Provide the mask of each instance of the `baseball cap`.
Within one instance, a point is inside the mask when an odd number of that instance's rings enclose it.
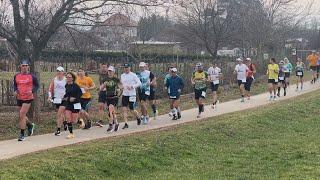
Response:
[[[240,58],[237,58],[236,61],[244,61]]]
[[[201,64],[200,62],[196,64],[196,67],[201,67],[202,66],[202,62]]]
[[[251,58],[246,58],[247,61],[251,61]]]
[[[146,63],[144,62],[140,62],[139,65],[139,67],[145,67],[146,65]]]
[[[59,67],[58,66],[56,70],[60,72],[64,72],[64,68],[60,66]]]
[[[28,59],[22,59],[20,65],[29,65],[29,63]]]
[[[173,72],[177,72],[177,68],[171,68],[172,73]]]
[[[124,66],[126,68],[130,67],[130,64],[128,63],[124,63],[123,67]]]
[[[113,66],[109,66],[108,68],[108,72],[109,71],[115,72],[115,68]]]

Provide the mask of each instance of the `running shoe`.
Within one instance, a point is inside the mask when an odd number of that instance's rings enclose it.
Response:
[[[35,125],[36,124],[32,123],[28,125],[27,124],[28,136],[32,136],[34,131]]]
[[[178,118],[174,113],[172,120],[178,120]]]
[[[242,102],[244,102],[244,97],[243,99],[242,97],[240,102],[244,103]]]
[[[109,124],[109,126],[107,130],[107,132],[112,132],[113,130],[113,125],[111,124]]]
[[[115,124],[114,132],[115,130],[115,132],[118,131],[119,127],[119,124]]]
[[[273,99],[275,102],[277,100],[276,96],[274,96]]]
[[[63,123],[64,131],[67,131],[68,129],[67,121],[64,121]]]
[[[145,115],[145,117],[143,117],[143,123],[144,125],[148,124],[148,119]]]
[[[197,118],[201,118],[201,114],[200,112],[197,116]]]
[[[286,96],[286,91],[284,91],[284,96]]]
[[[100,121],[96,122],[96,125],[100,127],[103,127],[104,126],[102,120],[98,120]]]
[[[19,141],[24,141],[25,140],[25,136],[21,134],[20,133],[18,140]]]
[[[137,118],[137,125],[141,125],[141,118]]]
[[[78,123],[80,126],[80,128],[85,128],[86,124],[85,124],[83,119],[79,119],[78,122]]]
[[[280,97],[280,93],[277,93],[277,96]]]
[[[274,96],[270,96],[269,99],[269,101],[272,101],[273,97]]]
[[[67,139],[71,139],[75,138],[74,134],[72,133],[70,133],[67,137]]]
[[[129,128],[129,126],[126,122],[122,129],[124,129]]]
[[[61,134],[61,132],[57,130],[55,133],[55,136],[60,136]]]
[[[170,113],[168,114],[170,118],[173,117],[173,113],[172,112],[168,112]]]
[[[181,119],[181,113],[178,113],[177,115],[177,119]]]

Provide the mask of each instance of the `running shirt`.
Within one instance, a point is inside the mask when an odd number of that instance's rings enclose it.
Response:
[[[254,80],[253,72],[255,69],[255,65],[251,63],[248,67],[247,76],[247,78],[253,78]]]
[[[200,72],[198,71],[194,71],[196,72],[193,72],[192,76],[193,80],[195,83],[194,87],[196,90],[200,90],[206,88],[206,81],[208,77],[208,73],[204,71]]]
[[[302,61],[301,63],[297,62],[296,66],[295,70],[296,68],[296,72],[303,72],[305,67],[305,65]]]
[[[317,66],[318,61],[318,57],[319,56],[315,55],[312,54],[308,56],[307,59],[309,63],[310,66]]]
[[[237,73],[237,80],[241,80],[242,82],[246,82],[247,72],[249,69],[245,64],[237,64],[235,68],[235,70]]]
[[[132,72],[128,72],[130,73],[123,73],[121,76],[121,82],[124,88],[123,92],[123,96],[136,96],[136,88],[137,88],[141,85],[141,81],[140,80],[136,74]]]
[[[64,97],[69,105],[79,103],[80,101],[81,96],[83,95],[81,90],[78,84],[74,83],[70,84],[66,84],[65,86],[66,90],[65,96],[64,94]],[[76,99],[72,102],[70,102],[70,98],[72,97]]]
[[[285,73],[287,69],[285,66],[281,66],[283,67],[279,67],[279,72],[278,76],[279,80],[282,80],[280,81],[284,80],[285,76]]]
[[[169,73],[165,75],[164,79],[164,83],[165,85],[167,81],[171,76]]]
[[[208,70],[208,74],[210,81],[214,83],[215,84],[219,84],[219,77],[221,73],[221,69],[218,67],[210,67]]]
[[[268,67],[268,79],[278,79],[279,68],[278,64],[269,64]]]
[[[150,71],[146,70],[144,70],[144,71],[136,73],[141,82],[140,88],[139,86],[140,91],[146,92],[150,92],[150,83],[152,78],[153,80],[154,76]]]
[[[181,77],[177,75],[178,76],[171,76],[171,77],[167,79],[166,84],[167,89],[168,87],[168,93],[170,97],[176,97],[180,96],[180,94],[179,90],[182,90],[184,86],[184,83]]]
[[[120,80],[118,78],[114,77],[111,78],[109,77],[105,79],[104,83],[106,90],[107,97],[113,97],[118,95],[117,93],[117,89],[118,85],[120,82]]]
[[[64,97],[66,89],[65,88],[66,83],[66,79],[64,76],[60,81],[58,77],[55,77],[52,82],[54,83],[50,84],[49,91],[53,94],[53,98],[62,99]]]
[[[283,72],[289,73],[287,72],[291,72],[293,67],[291,63],[290,62],[284,65],[285,69],[284,68],[285,71]]]
[[[23,74],[25,73],[19,73],[14,76],[14,91],[18,92],[17,93],[17,99],[20,100],[30,100],[34,99],[34,97],[33,93],[34,93],[38,90],[39,86],[39,83],[37,78],[33,75],[29,73]]]
[[[89,91],[86,92],[84,89],[85,87],[88,88],[92,87],[94,84],[94,83],[91,77],[89,77],[85,76],[81,78],[78,76],[76,80],[76,84],[78,84],[82,91],[82,93],[83,93],[81,98],[87,99],[91,98],[91,95]]]

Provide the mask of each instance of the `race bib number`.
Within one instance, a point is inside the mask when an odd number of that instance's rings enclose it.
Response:
[[[149,95],[148,96],[150,95],[150,91],[145,91],[145,95]]]
[[[75,110],[80,110],[81,108],[81,104],[79,103],[77,103],[73,105]]]
[[[129,98],[129,102],[136,102],[136,96],[132,96],[130,97]]]
[[[201,95],[202,97],[206,97],[206,92],[204,91],[202,91]]]
[[[278,81],[278,79],[273,80],[277,83]]]
[[[284,80],[284,77],[279,77],[279,80]]]
[[[219,84],[219,80],[214,80],[213,83],[215,85]]]
[[[60,98],[54,98],[53,103],[56,104],[61,104],[62,103],[62,99]]]
[[[86,92],[84,88],[81,88],[82,93],[85,93]]]
[[[302,72],[297,72],[298,77],[299,76],[302,76]]]

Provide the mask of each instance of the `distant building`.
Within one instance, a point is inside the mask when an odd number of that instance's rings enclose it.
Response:
[[[105,45],[104,50],[118,51],[122,51],[127,50],[130,43],[137,40],[137,30],[138,24],[127,16],[126,16],[122,14],[118,13],[113,15],[106,20],[101,24],[98,26],[93,27],[92,30],[96,36],[100,37],[104,43]]]

